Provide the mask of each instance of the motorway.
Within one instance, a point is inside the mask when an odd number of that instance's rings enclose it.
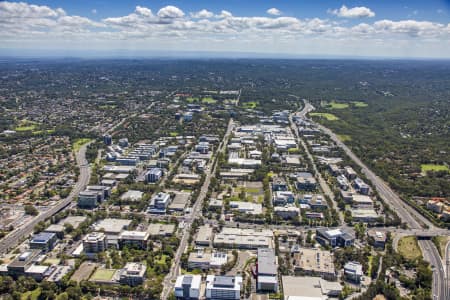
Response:
[[[418,212],[407,204],[379,177],[364,164],[331,130],[311,120],[321,131],[325,133],[361,168],[361,172],[370,180],[382,199],[391,207],[408,226],[412,231],[422,229],[424,224],[432,231],[440,231],[440,229],[435,227],[433,224]],[[442,261],[434,244],[430,241],[420,240],[419,242],[425,259],[429,261],[434,266],[433,275],[433,285],[432,287],[433,299],[440,300],[444,300],[448,299],[445,294],[447,282],[445,280],[445,274]],[[315,109],[309,102],[304,101],[305,106],[302,111],[296,114],[302,117],[306,117],[306,114]]]
[[[215,174],[216,165],[213,165],[214,161],[212,157],[208,165],[204,182],[201,188],[197,199],[192,208],[191,215],[185,219],[185,225],[183,229],[180,244],[176,252],[172,266],[169,273],[165,278],[163,284],[164,288],[161,294],[161,299],[166,300],[174,287],[174,282],[180,272],[180,265],[181,257],[187,247],[189,238],[189,233],[192,223],[201,213],[202,205],[207,193],[211,179]],[[234,125],[233,119],[230,119],[225,135],[217,150],[215,158],[219,152],[223,152],[228,140]]]
[[[46,211],[41,213],[26,224],[19,228],[18,228],[7,235],[0,241],[0,254],[6,253],[18,245],[23,239],[27,237],[33,232],[34,228],[39,222],[44,221],[63,209],[69,205],[88,183],[90,178],[90,167],[85,157],[86,149],[89,143],[82,145],[76,155],[76,159],[80,172],[77,183],[76,183],[68,197],[64,199]]]

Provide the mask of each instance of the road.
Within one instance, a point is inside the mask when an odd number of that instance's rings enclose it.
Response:
[[[189,238],[189,233],[192,223],[201,213],[203,201],[205,200],[211,179],[215,174],[215,169],[214,160],[212,157],[208,165],[204,182],[201,188],[197,199],[192,208],[192,212],[190,217],[185,218],[185,225],[183,229],[180,244],[175,254],[174,261],[169,273],[164,279],[163,290],[161,294],[161,299],[166,300],[174,287],[174,282],[180,272],[180,265],[181,257],[187,247]],[[234,125],[233,119],[230,119],[225,135],[217,150],[216,155],[220,152],[223,152],[228,140]]]
[[[380,196],[398,215],[412,230],[419,230],[426,226],[432,231],[441,229],[435,227],[433,224],[418,212],[407,204],[379,177],[364,164],[331,130],[317,123],[313,122],[321,131],[325,133],[361,168],[361,172],[370,180]],[[444,276],[445,277],[442,261],[434,244],[430,241],[421,240],[419,243],[421,245],[424,258],[431,263],[435,267],[433,273],[433,286],[432,291],[433,295],[433,299],[442,300],[446,300]],[[304,109],[298,115],[305,117],[308,112],[315,109],[309,102],[304,101],[305,105]]]
[[[331,200],[334,209],[337,213],[339,217],[341,226],[345,224],[344,219],[342,212],[338,209],[334,194],[327,183],[324,179],[321,174],[318,170],[314,161],[313,157],[310,152],[306,144],[303,139],[301,139],[298,132],[298,128],[296,124],[292,119],[292,113],[289,118],[291,128],[295,135],[298,142],[300,142],[311,163],[322,190]],[[309,108],[305,105],[303,110],[299,113],[305,115]]]
[[[441,300],[446,300],[446,284],[444,268],[439,254],[434,244],[431,240],[419,240],[418,243],[422,251],[425,260],[429,262],[433,268],[433,270],[432,299]]]
[[[90,178],[90,167],[85,157],[86,149],[89,143],[87,143],[80,148],[76,155],[76,159],[80,172],[77,183],[76,183],[68,197],[62,200],[48,210],[40,214],[23,226],[15,230],[3,238],[0,242],[0,253],[2,254],[8,252],[19,244],[23,239],[27,237],[33,232],[34,228],[39,222],[44,221],[52,216],[66,207],[75,199],[79,192],[83,190],[88,183]]]

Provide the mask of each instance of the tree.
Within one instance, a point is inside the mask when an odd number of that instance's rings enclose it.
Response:
[[[29,215],[36,216],[40,213],[38,211],[34,206],[30,205],[25,205],[24,208],[25,214]]]

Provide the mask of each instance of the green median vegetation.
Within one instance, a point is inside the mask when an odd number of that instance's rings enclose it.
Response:
[[[85,138],[81,138],[76,140],[75,141],[72,145],[72,148],[74,152],[78,152],[81,147],[85,144],[90,142],[93,139]]]

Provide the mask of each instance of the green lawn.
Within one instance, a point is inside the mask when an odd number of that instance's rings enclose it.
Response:
[[[73,151],[78,152],[78,151],[81,147],[83,145],[91,141],[91,139],[87,138],[79,138],[81,139],[77,139],[73,144],[72,147]]]
[[[415,236],[408,236],[400,239],[398,245],[398,252],[407,259],[412,260],[422,257],[422,254],[418,244],[417,239]]]
[[[168,256],[164,254],[158,259],[155,259],[155,263],[162,265],[164,265],[166,262],[168,258]]]
[[[41,290],[42,289],[38,288],[32,291],[28,291],[22,294],[21,296],[21,300],[37,300],[40,294],[41,294]]]
[[[14,130],[18,132],[31,131],[35,129],[36,129],[36,125],[22,125],[24,126],[19,126],[14,129]]]
[[[347,135],[337,135],[339,139],[343,142],[350,141],[352,140],[351,136]]]
[[[429,171],[436,171],[434,172],[441,171],[450,171],[449,167],[445,165],[429,164],[422,164],[421,166],[421,170],[424,174]]]
[[[335,121],[340,119],[336,116],[330,113],[309,113],[309,115],[314,117],[314,116],[327,119],[329,121]]]
[[[170,136],[173,137],[175,137],[179,134],[176,132],[170,132]]]
[[[55,130],[54,129],[51,129],[47,130],[40,130],[31,132],[35,135],[44,134],[51,134],[55,132]]]
[[[116,270],[110,269],[97,269],[91,277],[90,280],[93,281],[107,281],[111,280],[116,272]]]
[[[188,97],[187,96],[186,101],[190,103],[197,102],[199,101],[199,98],[195,97]]]
[[[352,101],[353,106],[359,108],[363,108],[368,106],[368,104],[364,102],[360,101]]]
[[[345,109],[349,107],[349,104],[347,103],[337,102],[334,100],[332,101],[328,103],[327,103],[326,107],[332,109]]]
[[[242,105],[244,108],[253,109],[257,107],[257,102],[253,101],[249,101],[251,102],[243,102]]]
[[[216,100],[211,97],[205,97],[203,98],[202,99],[202,103],[211,104],[213,104],[217,103],[217,100]]]

